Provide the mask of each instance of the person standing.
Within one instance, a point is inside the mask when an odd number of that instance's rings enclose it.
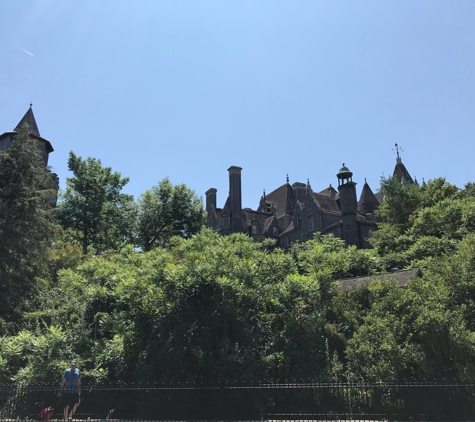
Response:
[[[80,373],[79,369],[77,369],[75,360],[73,360],[70,365],[70,368],[65,371],[63,377],[61,384],[61,390],[58,396],[62,394],[62,400],[64,408],[64,421],[72,421],[73,416],[79,406],[81,389],[80,388],[81,384]]]

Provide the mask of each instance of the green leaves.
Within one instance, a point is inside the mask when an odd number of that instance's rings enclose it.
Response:
[[[169,179],[165,177],[159,184],[146,191],[138,200],[138,216],[136,240],[137,246],[141,247],[143,251],[148,251],[154,247],[167,245],[170,240],[173,236],[181,236],[186,238],[197,232],[203,227],[205,218],[205,213],[201,199],[195,196],[194,192],[184,184],[172,185]]]
[[[423,280],[414,280],[406,290],[387,282],[375,282],[368,287],[371,303],[369,312],[364,318],[362,323],[348,343],[346,352],[350,371],[354,376],[369,378],[377,380],[393,380],[410,378],[459,377],[471,370],[471,363],[475,357],[475,343],[472,336],[467,330],[460,310],[451,310],[447,308],[447,298],[444,290]]]
[[[61,201],[59,205],[59,219],[68,236],[71,240],[79,242],[85,255],[90,247],[97,253],[101,253],[109,249],[116,249],[131,239],[133,223],[135,216],[135,210],[132,197],[121,193],[122,189],[128,182],[129,178],[121,178],[120,172],[112,172],[111,167],[102,167],[100,160],[91,158],[83,159],[70,152],[68,163],[68,167],[75,177],[66,179],[66,188],[61,197]]]
[[[51,188],[53,184],[53,176],[43,164],[35,140],[29,140],[28,128],[26,124],[16,135],[11,148],[0,152],[0,316],[8,320],[18,320],[35,291],[35,282],[34,277],[42,273],[42,261],[46,249],[55,239],[58,229],[54,220],[55,190]]]
[[[347,246],[335,236],[316,234],[312,240],[294,244],[289,254],[281,251],[271,239],[259,244],[242,233],[224,237],[204,228],[203,202],[186,185],[174,185],[166,178],[144,193],[136,203],[121,191],[128,180],[91,158],[84,160],[71,152],[68,165],[75,176],[69,179],[58,212],[65,231],[64,239],[51,244],[50,217],[46,191],[35,192],[22,176],[34,163],[34,144],[26,154],[0,154],[0,172],[9,170],[21,188],[15,193],[0,181],[1,234],[14,227],[18,234],[25,230],[27,238],[0,236],[0,252],[14,257],[7,265],[0,261],[0,274],[12,276],[0,292],[4,304],[23,307],[23,324],[14,324],[7,318],[0,319],[5,335],[0,341],[0,382],[57,381],[65,361],[78,357],[86,378],[133,381],[172,380],[274,379],[311,378],[324,380],[344,377],[383,380],[413,377],[472,377],[475,373],[475,200],[471,183],[461,191],[441,179],[430,180],[426,189],[383,179],[384,202],[380,208],[379,230],[372,237],[373,250],[361,250]],[[404,290],[391,281],[376,282],[344,294],[334,280],[342,278],[373,275],[416,264],[423,269],[425,279],[412,280]],[[35,233],[30,220],[41,228]],[[40,248],[50,241],[49,248]]]

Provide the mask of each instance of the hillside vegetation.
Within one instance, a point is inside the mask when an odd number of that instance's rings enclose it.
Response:
[[[86,380],[135,381],[173,380],[178,381],[219,380],[365,379],[374,380],[453,378],[473,378],[475,372],[475,186],[470,182],[462,190],[440,178],[429,181],[427,187],[399,184],[393,179],[382,179],[381,186],[385,199],[378,211],[382,221],[371,239],[374,249],[358,250],[329,235],[316,234],[313,240],[296,244],[286,254],[270,240],[261,244],[240,233],[225,237],[203,228],[204,214],[202,203],[189,188],[164,179],[137,200],[120,192],[129,180],[92,158],[84,160],[71,153],[68,165],[74,176],[68,180],[57,208],[52,208],[45,185],[48,174],[37,162],[35,146],[20,132],[14,149],[0,152],[0,383],[57,383],[67,361],[76,358]],[[335,280],[345,277],[382,274],[393,268],[421,268],[424,277],[411,280],[406,288],[400,289],[394,281],[372,281],[367,285],[344,294]]]

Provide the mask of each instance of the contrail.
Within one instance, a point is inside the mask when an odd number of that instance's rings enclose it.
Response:
[[[20,49],[27,54],[28,54],[33,57],[35,56],[30,52],[24,49],[19,46],[17,47]]]

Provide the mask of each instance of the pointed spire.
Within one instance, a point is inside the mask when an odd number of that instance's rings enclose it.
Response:
[[[397,162],[393,173],[393,177],[396,177],[399,182],[403,184],[410,184],[414,183],[414,182],[408,171],[402,162],[402,159],[400,158],[399,151],[402,150],[398,145],[396,142],[395,146],[395,150],[397,155]]]
[[[426,188],[427,186],[426,182],[425,181],[423,177],[423,181],[421,186],[422,188]]]
[[[380,205],[376,197],[373,193],[370,187],[367,183],[365,178],[365,183],[362,190],[359,200],[357,204],[357,209],[359,213],[365,215],[369,213],[373,213],[375,209]]]
[[[18,130],[22,127],[24,123],[27,123],[29,127],[29,133],[34,136],[41,137],[32,109],[32,103],[30,103],[30,107],[21,120],[15,128],[14,130],[16,131]]]

